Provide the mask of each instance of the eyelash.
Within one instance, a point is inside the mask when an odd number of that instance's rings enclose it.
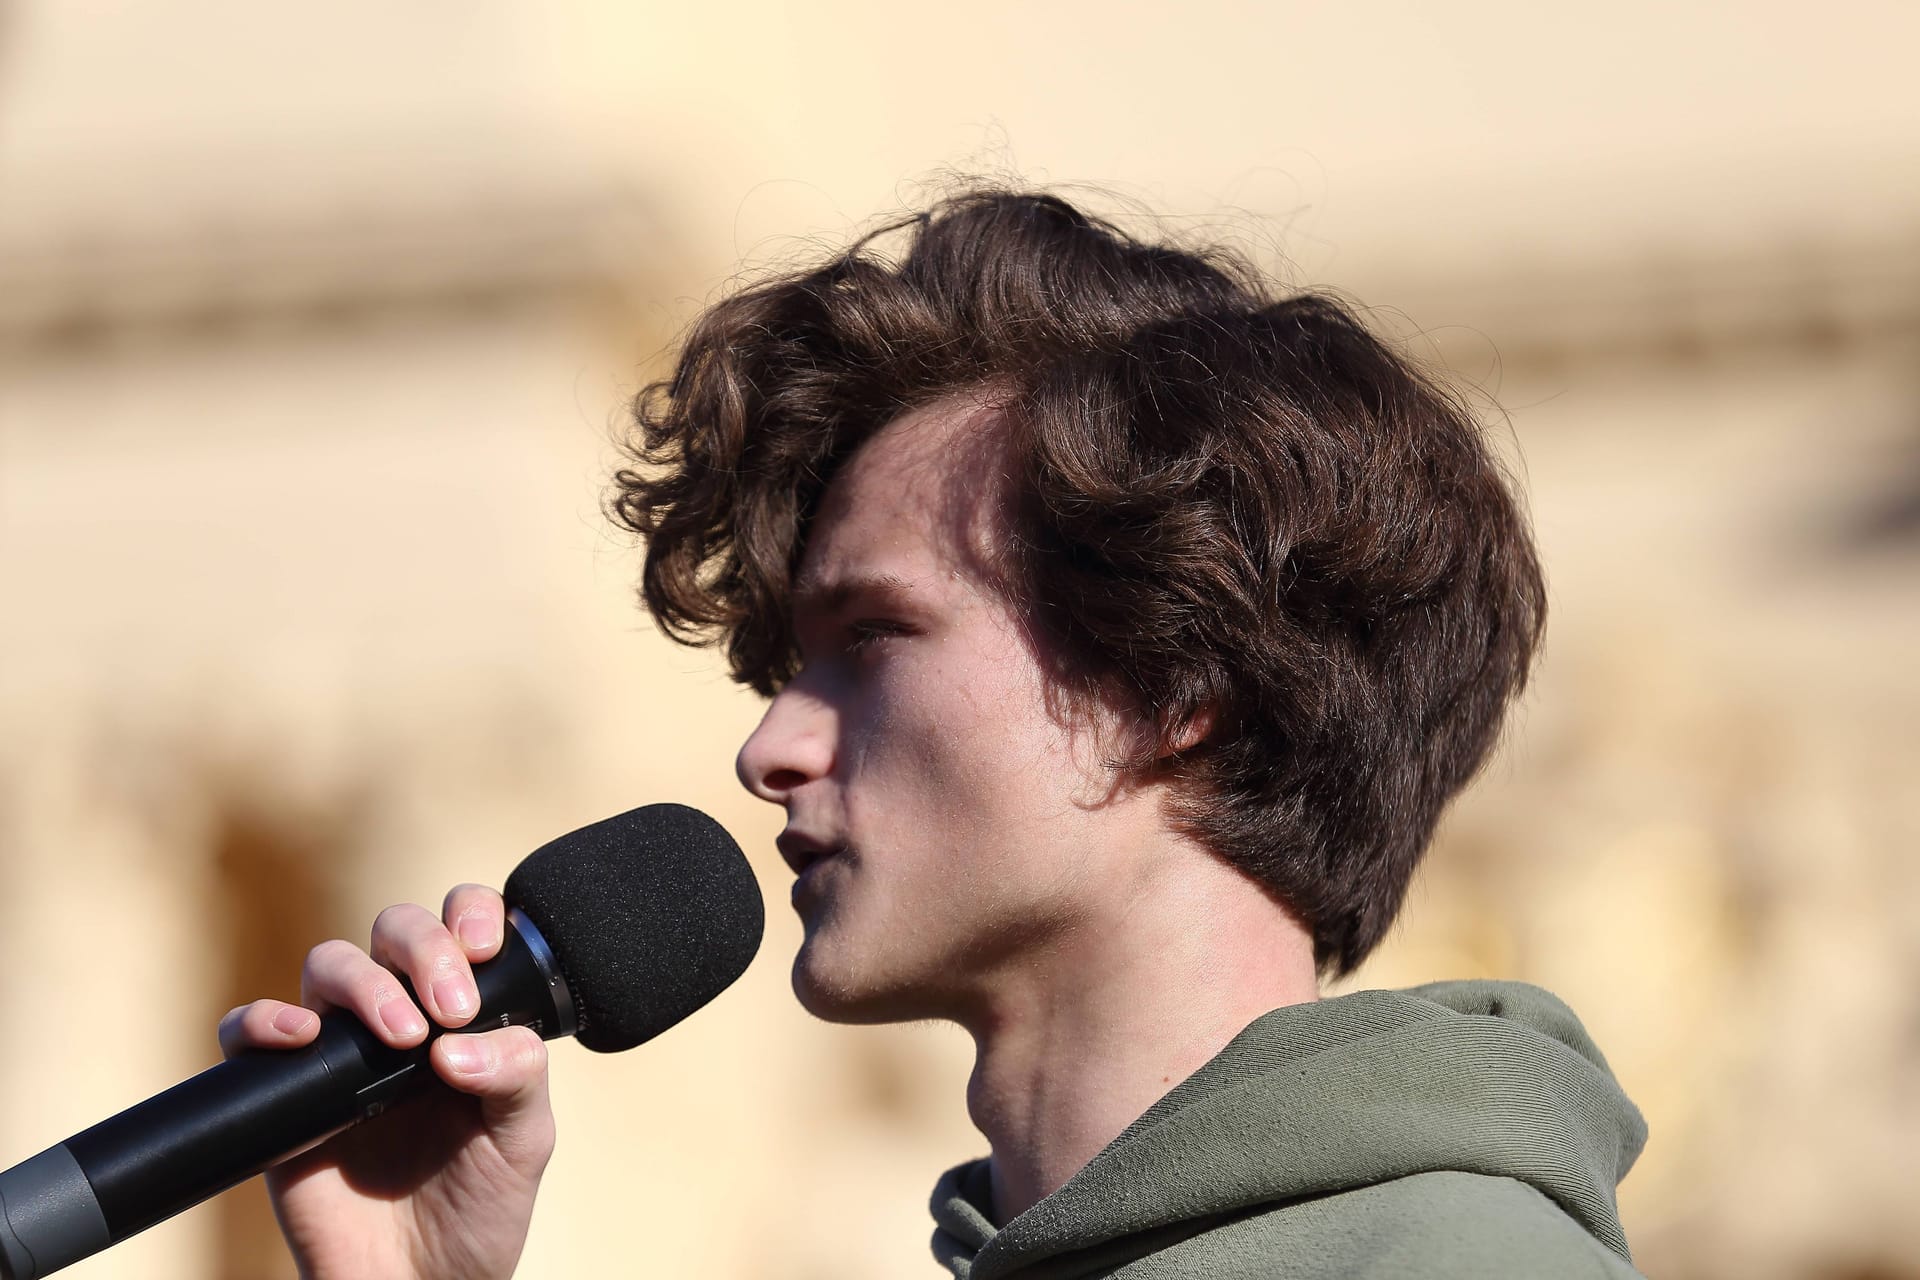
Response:
[[[877,640],[907,634],[909,630],[903,624],[883,619],[860,619],[847,624],[849,638],[846,648],[849,652],[858,653],[868,648]]]

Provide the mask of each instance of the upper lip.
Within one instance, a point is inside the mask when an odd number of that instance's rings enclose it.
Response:
[[[788,830],[781,833],[776,839],[776,845],[786,863],[797,876],[814,862],[840,852],[844,846],[801,833]]]

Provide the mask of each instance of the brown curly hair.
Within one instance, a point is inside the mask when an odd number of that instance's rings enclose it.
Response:
[[[1011,590],[1060,655],[1069,690],[1122,689],[1159,729],[1159,745],[1119,768],[1171,773],[1179,826],[1266,887],[1309,923],[1322,970],[1341,975],[1356,967],[1389,928],[1442,809],[1485,761],[1536,652],[1545,617],[1545,588],[1523,514],[1468,405],[1379,340],[1338,300],[1313,292],[1277,298],[1239,255],[1143,242],[1051,195],[975,189],[871,234],[819,266],[761,282],[711,307],[691,329],[672,375],[639,394],[629,467],[617,472],[613,515],[647,540],[641,597],[666,633],[686,643],[724,643],[734,677],[771,696],[798,667],[789,596],[813,514],[840,464],[903,410],[958,391],[991,386],[1014,449]]]

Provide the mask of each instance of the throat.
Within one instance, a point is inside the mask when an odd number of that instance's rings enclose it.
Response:
[[[1164,1096],[1208,1062],[1253,1021],[1273,1009],[1319,998],[1311,936],[1290,914],[1279,911],[1262,895],[1221,893],[1202,911],[1181,911],[1155,922],[1152,909],[1134,911],[1123,927],[1083,929],[1052,951],[999,974],[993,990],[961,1021],[974,1039],[976,1056],[967,1097],[970,1118],[990,1144],[995,1222],[1003,1225],[1064,1185]]]
[[[976,1062],[967,1088],[970,1118],[990,1144],[994,1222],[1001,1227],[1062,1187],[1171,1090],[1204,1065],[1255,1018],[1286,999],[1242,1015],[1237,1011],[1182,1027],[1149,1015],[1143,1025],[1005,1027],[996,1035],[976,1036]]]

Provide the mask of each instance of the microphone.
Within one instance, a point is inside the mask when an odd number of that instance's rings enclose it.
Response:
[[[662,804],[639,808],[559,837],[529,855],[507,880],[508,927],[501,953],[473,969],[482,1005],[464,1032],[527,1024],[547,1039],[573,1034],[593,1052],[619,1052],[642,1044],[704,1006],[743,973],[761,943],[764,908],[751,870],[733,839],[710,817],[686,806]],[[295,1051],[247,1051],[0,1173],[0,1280],[37,1280],[176,1214],[351,1126],[378,1115],[415,1089],[437,1083],[427,1052],[443,1029],[431,1023],[428,1041],[405,1051],[384,1045],[348,1010],[326,1014],[316,1041]]]

